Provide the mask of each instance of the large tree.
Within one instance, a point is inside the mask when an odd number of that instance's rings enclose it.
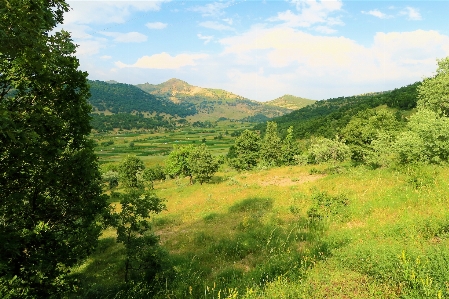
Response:
[[[60,297],[72,284],[68,279],[69,268],[80,262],[91,253],[95,246],[101,229],[96,220],[107,204],[100,186],[101,179],[92,143],[87,137],[90,132],[89,117],[90,107],[87,102],[89,91],[85,72],[78,70],[79,63],[74,55],[76,47],[72,42],[68,32],[54,30],[63,20],[63,13],[69,10],[67,4],[61,0],[2,0],[0,4],[0,253],[0,298],[43,298]]]

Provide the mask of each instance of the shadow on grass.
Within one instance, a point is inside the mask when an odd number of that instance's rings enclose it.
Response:
[[[165,271],[157,276],[155,280],[136,284],[127,289],[125,298],[146,298],[151,294],[152,298],[203,298],[217,295],[219,290],[224,298],[233,289],[244,293],[248,288],[262,287],[280,276],[294,278],[303,277],[308,269],[317,261],[328,257],[336,244],[331,245],[322,240],[322,236],[326,229],[321,222],[298,216],[294,222],[280,225],[275,216],[269,214],[275,201],[271,198],[247,198],[231,206],[226,213],[210,213],[197,222],[161,236],[164,241],[163,247],[171,249]],[[112,237],[100,241],[96,253],[91,257],[92,261],[79,273],[84,289],[83,298],[114,298],[114,293],[123,292],[123,278],[124,248],[116,244]],[[154,223],[156,227],[163,228],[174,224],[175,218],[166,218]]]

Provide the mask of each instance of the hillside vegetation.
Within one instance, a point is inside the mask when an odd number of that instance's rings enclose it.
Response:
[[[283,96],[267,102],[265,102],[265,104],[274,106],[281,107],[291,110],[298,110],[312,104],[316,101],[312,100],[303,98],[291,95],[283,95]]]
[[[283,115],[293,110],[275,105],[270,105],[252,100],[243,97],[221,89],[204,88],[191,85],[184,81],[177,79],[172,79],[157,85],[147,83],[135,85],[148,93],[165,98],[175,103],[187,103],[194,104],[197,110],[197,114],[188,117],[190,121],[207,120],[214,121],[218,119],[243,120],[248,121],[252,117],[256,116],[256,120],[265,120],[274,117]]]

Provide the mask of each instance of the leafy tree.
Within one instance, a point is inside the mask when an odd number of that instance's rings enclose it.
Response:
[[[404,125],[398,120],[398,116],[388,110],[382,109],[373,110],[369,109],[359,112],[356,116],[352,117],[349,123],[341,132],[342,136],[346,140],[346,144],[351,148],[351,158],[355,161],[362,162],[366,162],[368,156],[372,155],[373,150],[372,145],[373,141],[377,140],[381,133],[385,141],[385,134],[390,135],[392,140],[394,138]]]
[[[247,170],[251,169],[257,165],[259,157],[260,143],[260,137],[258,133],[253,131],[246,130],[242,133],[236,138],[235,143],[235,151],[236,157],[229,160],[230,165],[239,170]]]
[[[208,182],[212,177],[218,169],[218,164],[210,152],[209,152],[204,144],[202,144],[191,151],[188,157],[187,161],[191,170],[191,172],[195,179],[200,182],[201,185],[204,182]]]
[[[277,124],[274,122],[267,122],[267,126],[266,131],[264,137],[261,142],[260,153],[261,160],[265,163],[269,165],[274,166],[279,165],[281,160],[281,140],[279,136],[278,137]]]
[[[421,162],[437,164],[449,160],[449,118],[439,116],[436,112],[424,109],[423,109],[411,116],[406,130],[399,135],[397,140],[394,144],[394,148],[398,156],[400,163],[406,163]]]
[[[295,156],[299,155],[300,153],[298,145],[296,141],[295,140],[293,132],[293,128],[294,127],[290,126],[287,131],[287,134],[282,143],[280,154],[280,160],[281,164],[287,165],[291,165],[296,164]]]
[[[102,195],[100,174],[92,142],[87,138],[90,132],[89,115],[87,73],[78,70],[79,63],[74,55],[76,47],[72,42],[68,32],[54,30],[63,20],[63,14],[70,9],[63,0],[12,0],[0,2],[0,198],[0,287],[3,296],[13,298],[60,298],[76,284],[67,275],[72,267],[84,260],[95,248],[101,229],[98,221],[106,206],[106,199]]]
[[[150,183],[149,187],[151,188],[149,189],[153,189],[153,185],[154,181],[159,180],[164,180],[166,175],[164,169],[159,165],[158,165],[153,168],[146,168],[143,173],[143,175],[142,175],[144,180],[149,182]]]
[[[142,274],[153,273],[160,270],[160,266],[157,255],[157,251],[159,238],[152,233],[149,217],[154,213],[158,213],[165,209],[163,201],[152,193],[140,188],[130,188],[122,197],[120,203],[121,208],[119,212],[114,212],[112,215],[113,226],[117,229],[117,242],[124,244],[126,252],[124,278],[125,282],[128,282],[131,274],[136,278],[143,279]],[[144,277],[148,280],[154,277]]]
[[[314,140],[309,148],[309,152],[313,161],[316,163],[329,162],[341,162],[346,160],[350,158],[350,150],[348,146],[341,140],[337,138],[333,140],[325,138],[319,138]]]
[[[166,173],[172,177],[186,176],[190,177],[190,182],[192,185],[193,181],[192,171],[191,169],[188,160],[190,153],[193,149],[193,145],[184,146],[180,146],[174,145],[173,150],[169,155],[166,161]]]
[[[128,156],[121,162],[118,168],[121,182],[126,188],[137,188],[142,187],[142,181],[140,177],[145,168],[143,161],[136,157],[132,156]]]
[[[425,79],[422,84],[418,88],[418,101],[417,105],[418,109],[428,109],[438,113],[447,117],[449,116],[449,57],[445,58],[437,61],[438,67],[435,76],[430,78]]]

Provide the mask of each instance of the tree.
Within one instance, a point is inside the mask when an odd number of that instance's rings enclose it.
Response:
[[[158,165],[152,168],[146,168],[144,171],[142,176],[144,180],[149,182],[149,188],[152,189],[153,189],[153,184],[155,180],[164,180],[166,175],[164,170],[162,166]]]
[[[290,126],[287,131],[287,134],[282,143],[280,155],[280,160],[281,164],[287,165],[291,165],[296,164],[295,156],[299,155],[300,153],[298,146],[298,145],[295,141],[293,132],[293,128],[294,127]]]
[[[276,166],[280,165],[281,155],[280,157],[281,151],[281,140],[278,135],[277,128],[277,124],[274,122],[267,122],[267,126],[265,134],[263,140],[261,141],[260,154],[262,161],[271,166]]]
[[[142,186],[142,181],[140,177],[145,168],[143,161],[136,157],[131,156],[127,156],[120,164],[118,170],[119,170],[120,180],[123,185],[127,188],[138,188]]]
[[[235,141],[235,153],[236,157],[230,159],[230,165],[239,170],[247,170],[251,169],[257,165],[259,157],[260,143],[260,139],[259,134],[253,131],[246,130],[238,136]],[[233,151],[234,148],[230,147]]]
[[[438,67],[436,71],[436,75],[433,77],[425,79],[422,83],[418,88],[418,100],[417,105],[418,109],[427,109],[435,112],[439,114],[448,117],[449,115],[449,57],[445,58],[437,61]]]
[[[193,149],[193,145],[184,146],[180,146],[174,145],[173,150],[169,155],[166,161],[166,173],[172,177],[186,176],[190,177],[190,185],[193,181],[192,171],[188,162],[188,158],[190,153]]]
[[[0,198],[0,287],[12,298],[59,298],[76,283],[68,278],[71,267],[83,261],[95,248],[101,229],[98,221],[106,206],[106,199],[102,195],[100,174],[92,142],[87,138],[90,132],[89,117],[90,107],[87,102],[89,91],[86,73],[78,70],[79,63],[74,55],[76,47],[72,42],[69,33],[63,31],[55,32],[55,27],[63,21],[63,15],[70,7],[62,0],[12,0],[0,2]]]
[[[136,276],[147,273],[153,273],[159,269],[158,259],[154,254],[158,244],[159,238],[152,233],[149,218],[152,213],[158,213],[165,209],[163,201],[152,193],[140,188],[131,187],[122,197],[120,203],[121,208],[119,212],[114,212],[112,215],[113,226],[117,229],[117,242],[124,244],[126,250],[124,280],[128,282],[131,271]]]
[[[193,149],[190,153],[187,160],[192,174],[196,180],[200,182],[201,185],[204,182],[208,182],[212,177],[218,169],[218,164],[210,152],[209,152],[204,144],[201,145]]]
[[[350,155],[350,150],[348,146],[341,140],[337,139],[333,140],[325,138],[318,138],[312,142],[312,144],[310,147],[309,152],[313,161],[316,163],[328,162],[332,161],[333,162],[341,162],[349,159]]]

